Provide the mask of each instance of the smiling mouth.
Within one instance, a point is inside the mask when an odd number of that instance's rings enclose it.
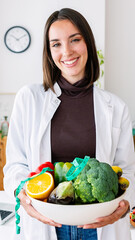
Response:
[[[75,63],[75,61],[76,63],[79,58],[76,58],[76,59],[69,61],[61,61],[66,65],[71,65]]]

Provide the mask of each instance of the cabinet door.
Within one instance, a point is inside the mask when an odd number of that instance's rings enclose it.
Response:
[[[0,190],[4,190],[3,185],[3,178],[4,176],[3,171],[3,167],[0,167]]]
[[[3,179],[4,175],[3,172],[3,168],[6,163],[6,143],[7,137],[2,138],[4,139],[0,139],[0,190],[3,190]]]
[[[3,167],[5,165],[6,161],[6,143],[7,137],[4,137],[4,138],[0,140],[0,167]]]

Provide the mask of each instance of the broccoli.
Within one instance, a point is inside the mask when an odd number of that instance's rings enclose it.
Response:
[[[104,202],[112,200],[117,196],[118,192],[118,179],[117,175],[109,164],[103,162],[99,162],[99,161],[93,158],[89,160],[88,161],[86,165],[79,175],[75,178],[73,182],[74,182],[75,196],[76,202],[85,203],[100,202]]]

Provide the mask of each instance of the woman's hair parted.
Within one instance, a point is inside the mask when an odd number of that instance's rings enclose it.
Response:
[[[61,73],[59,69],[55,64],[52,58],[50,50],[49,37],[49,31],[50,27],[55,21],[68,19],[73,24],[76,26],[82,35],[85,41],[87,47],[88,53],[88,58],[85,72],[86,76],[89,80],[90,84],[93,84],[99,77],[99,73],[100,71],[98,58],[97,54],[97,50],[95,44],[95,40],[91,29],[88,23],[84,17],[78,12],[75,10],[68,8],[64,8],[59,11],[55,11],[55,12],[51,14],[46,23],[44,31],[44,37],[43,58],[43,84],[45,91],[51,88],[53,92],[54,90],[54,83],[57,82],[58,78],[60,77]]]

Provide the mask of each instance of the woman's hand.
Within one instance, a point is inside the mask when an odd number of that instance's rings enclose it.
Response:
[[[35,218],[40,221],[46,224],[57,227],[61,227],[61,224],[57,223],[50,219],[42,215],[34,209],[32,205],[31,206],[31,201],[28,197],[25,192],[26,191],[22,189],[20,193],[18,195],[19,200],[20,198],[20,203],[23,207],[27,213],[29,215],[34,218]]]
[[[103,227],[109,224],[112,224],[121,218],[127,211],[129,207],[129,202],[126,200],[122,200],[119,204],[118,208],[110,215],[109,215],[105,217],[101,217],[96,219],[95,223],[90,224],[86,224],[82,226],[80,225],[79,224],[78,228],[82,228],[81,227],[85,229],[94,228],[98,228]]]

